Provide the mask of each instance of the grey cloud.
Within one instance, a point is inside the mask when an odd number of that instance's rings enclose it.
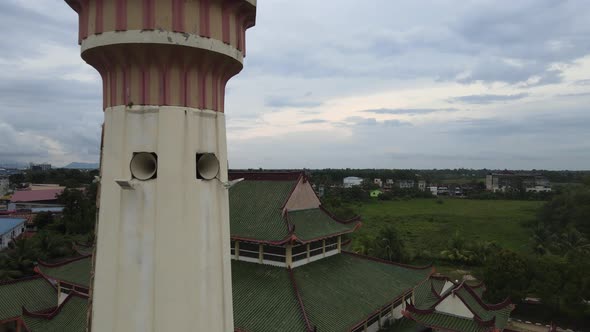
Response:
[[[322,119],[321,119],[311,119],[309,120],[301,121],[300,124],[310,124],[325,123],[329,121]]]
[[[545,139],[550,136],[557,134],[565,136],[566,134],[580,137],[585,136],[590,136],[587,134],[581,135],[581,133],[585,133],[590,126],[590,116],[585,115],[581,112],[576,116],[562,117],[557,113],[553,115],[545,115],[532,116],[522,119],[516,119],[510,120],[501,118],[481,119],[465,119],[457,121],[458,126],[450,131],[472,136],[507,136],[530,135],[538,135]]]
[[[590,85],[590,79],[587,79],[583,80],[579,80],[574,82],[575,85],[579,85],[583,86]]]
[[[305,100],[304,101],[302,97],[301,100],[296,100],[295,98],[276,96],[266,97],[265,105],[269,107],[276,108],[294,107],[295,108],[311,108],[321,106],[322,102]]]
[[[424,109],[391,109],[383,108],[381,109],[375,109],[360,111],[366,113],[382,114],[399,115],[418,115],[434,113],[439,112],[452,112],[458,110],[453,108],[435,109],[426,108]]]
[[[507,95],[484,94],[478,95],[470,95],[454,97],[447,100],[452,103],[458,102],[456,103],[473,104],[489,104],[493,103],[500,102],[512,101],[522,99],[528,96],[528,93],[519,93],[521,94]]]
[[[590,92],[585,92],[581,93],[572,93],[562,94],[558,94],[557,97],[585,97],[590,96]]]
[[[376,126],[385,127],[392,127],[411,126],[411,123],[404,121],[396,120],[392,120],[378,121],[374,118],[369,118],[354,116],[345,119],[345,125],[351,125],[359,127],[372,127]]]

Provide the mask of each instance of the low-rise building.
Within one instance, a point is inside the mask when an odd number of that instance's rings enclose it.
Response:
[[[399,180],[397,183],[397,187],[401,189],[410,189],[414,188],[415,185],[415,181],[413,180],[409,180],[405,179],[407,180]]]
[[[429,186],[428,189],[430,191],[432,195],[437,196],[438,194],[438,187],[436,186]]]
[[[379,187],[383,187],[383,183],[381,179],[379,178],[375,178],[373,181],[373,183],[379,186]]]
[[[424,180],[419,180],[418,183],[418,189],[422,191],[425,191],[426,189],[426,181]]]
[[[64,191],[63,186],[58,188],[45,189],[37,188],[33,190],[29,189],[15,191],[11,198],[10,203],[9,210],[28,209],[39,207],[59,207],[60,205],[57,200],[59,195]]]
[[[351,188],[355,186],[361,186],[363,182],[363,179],[358,177],[352,176],[351,176],[343,179],[343,187],[346,188]]]
[[[544,176],[540,174],[523,173],[505,172],[500,173],[491,173],[486,175],[486,190],[494,192],[503,192],[511,190],[524,190],[527,192],[552,192],[550,181]]]
[[[449,188],[446,186],[438,186],[437,189],[437,194],[438,196],[443,195],[449,195]]]
[[[15,239],[22,235],[21,234],[25,232],[25,225],[26,219],[18,218],[0,218],[0,250],[4,249]]]

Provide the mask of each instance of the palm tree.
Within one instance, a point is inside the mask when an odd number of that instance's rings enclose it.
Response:
[[[569,227],[566,231],[560,235],[559,240],[557,245],[561,252],[564,256],[569,258],[574,257],[581,254],[590,254],[590,242],[583,236],[584,235],[572,227]]]
[[[557,236],[552,232],[543,224],[539,223],[535,228],[532,235],[533,251],[538,255],[543,255],[549,253],[557,240]]]
[[[449,240],[448,245],[446,250],[441,251],[440,255],[445,259],[456,262],[466,263],[469,264],[475,262],[477,258],[476,254],[471,250],[468,247],[465,241],[458,232],[454,232],[456,233]]]

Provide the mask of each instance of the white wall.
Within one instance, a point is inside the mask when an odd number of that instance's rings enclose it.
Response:
[[[306,209],[317,208],[319,207],[321,203],[312,188],[310,183],[302,178],[299,181],[285,205],[284,209],[289,211]]]
[[[468,318],[473,318],[474,316],[473,314],[467,307],[459,297],[454,295],[455,294],[451,294],[448,296],[435,307],[435,310],[457,316]]]
[[[4,249],[4,248],[8,247],[9,243],[12,242],[13,238],[17,238],[19,236],[24,232],[23,230],[25,227],[25,220],[22,220],[24,221],[6,232],[0,236],[2,239],[2,244],[0,245],[0,249]]]
[[[99,220],[97,232],[97,249],[94,285],[92,331],[165,331],[170,329],[186,331],[233,331],[228,193],[222,182],[227,182],[227,164],[225,118],[224,113],[180,107],[119,106],[105,109],[104,141]],[[124,190],[116,183],[116,179],[131,180],[130,160],[134,152],[155,152],[158,156],[157,178],[146,181],[132,180],[135,190]],[[219,180],[201,180],[196,178],[196,153],[215,153],[220,162]]]

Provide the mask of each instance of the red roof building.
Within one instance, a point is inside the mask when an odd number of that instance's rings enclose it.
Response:
[[[25,203],[40,202],[47,202],[56,201],[58,196],[62,193],[64,189],[61,188],[59,189],[33,190],[17,191],[12,195],[11,202],[12,203],[27,202]]]

